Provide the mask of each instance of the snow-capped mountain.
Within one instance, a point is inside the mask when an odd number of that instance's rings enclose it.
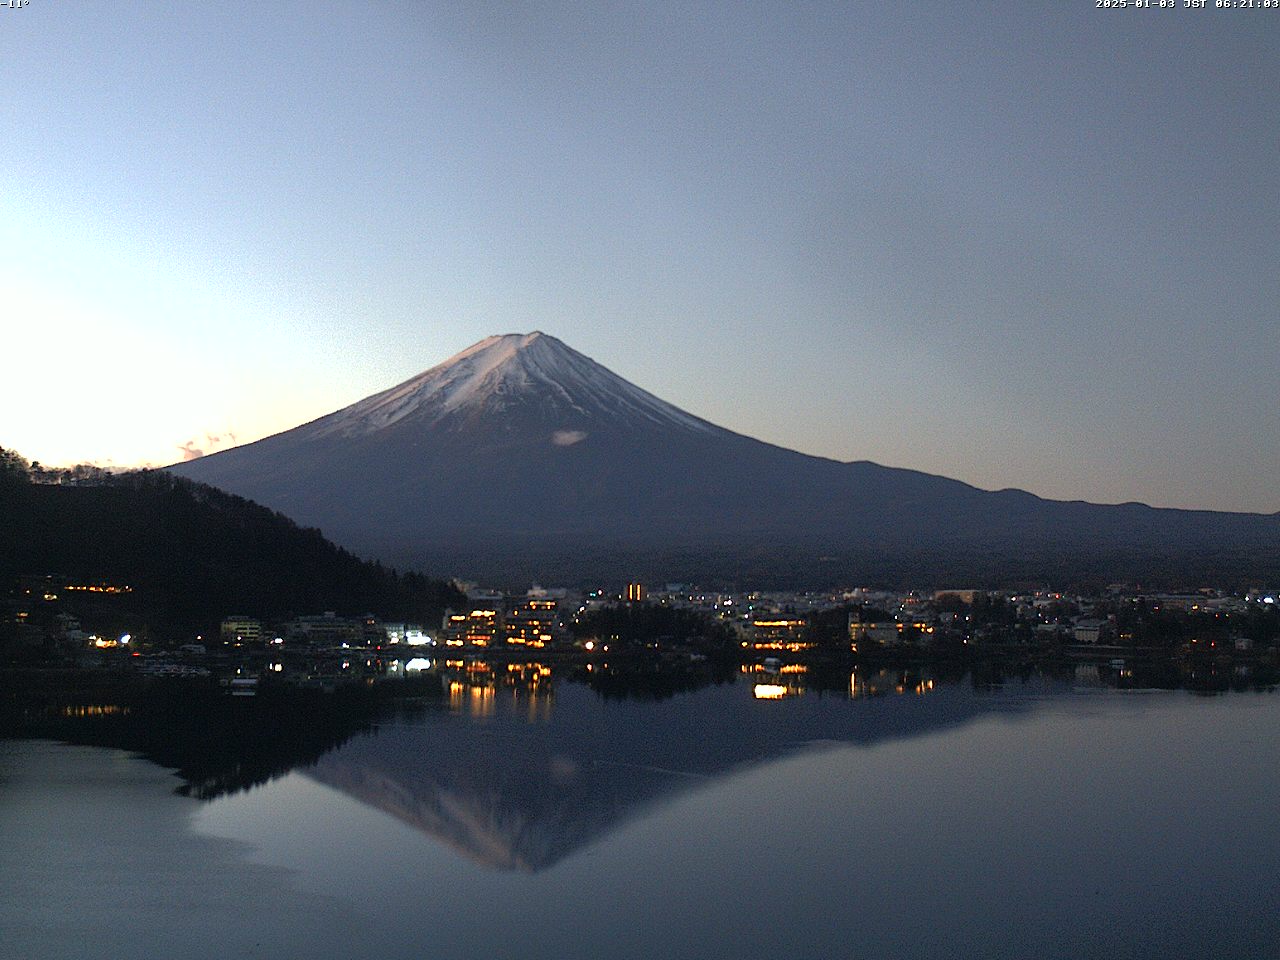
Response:
[[[439,426],[462,431],[478,417],[499,417],[517,412],[532,395],[538,397],[538,415],[550,422],[559,421],[563,427],[559,440],[564,446],[584,438],[578,428],[599,424],[611,426],[626,422],[649,428],[665,428],[698,432],[713,430],[713,426],[639,388],[556,339],[538,331],[528,334],[512,334],[488,337],[445,362],[394,387],[353,404],[312,424],[310,434],[317,437],[335,434],[349,437],[384,430],[404,420],[424,429]]]
[[[632,576],[681,580],[735,579],[754,583],[904,581],[982,582],[1009,577],[1056,579],[1088,572],[1112,579],[1157,575],[1208,576],[1280,574],[1280,517],[1047,501],[1019,490],[983,491],[954,480],[862,461],[843,464],[754,440],[695,417],[639,388],[551,336],[533,333],[490,337],[410,380],[290,431],[168,468],[268,505],[358,551],[394,564],[511,583],[543,578],[578,582]]]

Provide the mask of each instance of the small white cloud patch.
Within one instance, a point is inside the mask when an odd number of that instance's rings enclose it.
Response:
[[[564,447],[570,446],[579,442],[584,439],[587,435],[586,431],[574,430],[560,430],[553,433],[551,440],[554,445]]]

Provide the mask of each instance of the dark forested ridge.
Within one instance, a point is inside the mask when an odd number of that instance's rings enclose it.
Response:
[[[228,614],[237,613],[271,619],[329,610],[348,615],[373,613],[384,618],[434,621],[448,604],[461,602],[453,586],[417,573],[403,574],[357,557],[325,539],[319,530],[302,528],[288,518],[241,497],[165,473],[148,471],[96,476],[88,486],[29,483],[22,459],[0,450],[0,575],[7,584],[22,576],[48,574],[84,582],[128,583],[132,592],[111,601],[143,617],[153,633],[207,629]]]

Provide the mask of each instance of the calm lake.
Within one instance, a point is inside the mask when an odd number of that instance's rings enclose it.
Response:
[[[285,764],[252,788],[223,779],[189,797],[173,772],[124,750],[32,740],[0,740],[0,956],[7,958],[411,958],[1276,957],[1280,950],[1280,695],[1251,689],[1213,694],[1108,686],[1107,668],[992,681],[884,671],[815,686],[803,672],[743,672],[693,691],[589,685],[534,669],[505,674],[502,666],[447,676],[445,697],[380,717],[323,755]]]

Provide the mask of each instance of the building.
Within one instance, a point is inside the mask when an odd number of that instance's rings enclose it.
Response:
[[[220,627],[220,638],[224,643],[239,644],[255,644],[261,642],[263,635],[263,626],[260,620],[241,615],[232,615],[222,620]]]
[[[303,616],[285,624],[284,629],[287,640],[325,647],[335,647],[345,644],[349,646],[360,644],[364,639],[365,625],[363,621],[337,617],[334,612],[329,611],[320,616]]]
[[[558,617],[558,605],[556,600],[544,597],[528,597],[506,615],[504,625],[504,633],[507,644],[540,648],[545,646],[553,641]]]
[[[927,621],[921,620],[902,621],[896,620],[874,621],[862,621],[857,613],[851,613],[848,622],[848,632],[851,651],[855,652],[859,651],[859,645],[869,641],[887,647],[898,646],[914,642],[919,643],[925,641],[935,633],[935,627]]]
[[[1075,621],[1073,628],[1073,635],[1076,643],[1085,644],[1095,644],[1099,642],[1105,622],[1097,619],[1082,618]]]
[[[627,588],[626,597],[629,602],[644,602],[647,595],[643,584],[639,583],[628,583]]]
[[[896,621],[862,621],[851,617],[849,623],[849,636],[851,649],[855,652],[859,649],[859,645],[869,641],[885,646],[896,646],[902,642],[901,624]]]
[[[470,646],[483,647],[492,645],[498,637],[499,624],[497,610],[490,608],[476,608],[467,613],[447,612],[442,623],[442,638],[446,646]]]
[[[751,622],[749,645],[755,650],[796,651],[809,649],[815,646],[813,642],[806,640],[804,636],[808,623],[805,618],[793,618],[780,617],[767,619],[756,619]]]

